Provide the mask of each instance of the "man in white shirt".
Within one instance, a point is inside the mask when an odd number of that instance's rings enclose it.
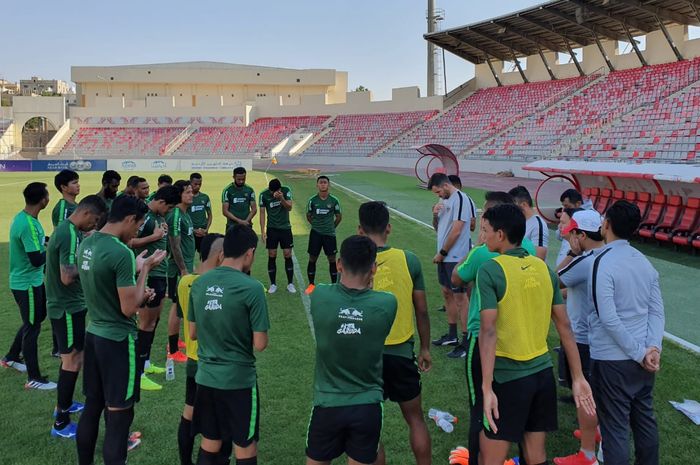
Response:
[[[526,230],[525,237],[529,239],[535,245],[538,257],[545,260],[547,254],[549,230],[544,219],[536,214],[533,204],[532,198],[528,190],[523,186],[517,186],[508,192],[514,199],[516,203],[522,210],[526,218]]]

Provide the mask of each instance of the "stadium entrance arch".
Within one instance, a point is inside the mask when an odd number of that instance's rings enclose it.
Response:
[[[29,155],[44,152],[46,145],[60,128],[66,123],[65,97],[14,97],[13,102],[13,120],[15,128],[14,141],[14,146],[19,147]]]

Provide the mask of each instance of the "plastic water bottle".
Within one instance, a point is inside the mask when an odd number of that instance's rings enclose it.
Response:
[[[166,367],[165,365],[166,373],[166,381],[171,381],[175,380],[175,373],[174,362],[172,359],[168,358],[166,362]]]
[[[438,427],[440,427],[444,432],[451,433],[454,429],[453,423],[457,422],[457,418],[450,413],[437,410],[438,409],[431,408],[428,413],[429,417],[434,420]]]

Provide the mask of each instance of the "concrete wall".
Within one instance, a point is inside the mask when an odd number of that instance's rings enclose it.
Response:
[[[648,64],[660,64],[676,61],[676,57],[661,31],[656,31],[646,35],[646,49],[642,53]],[[636,68],[641,66],[637,56],[631,48],[629,53],[621,54],[617,41],[602,40],[602,45],[608,57],[616,70]],[[700,39],[687,41],[687,27],[682,25],[674,25],[667,28],[677,48],[686,59],[690,59],[700,56]],[[583,48],[583,59],[580,65],[586,74],[590,74],[601,68],[608,68],[596,44]],[[578,71],[573,63],[558,63],[556,52],[545,52],[545,57],[555,76],[560,79],[579,76]],[[541,81],[551,79],[539,55],[527,57],[527,68],[524,72],[529,81]],[[496,82],[487,64],[480,64],[475,66],[475,73],[477,88],[491,87],[495,86]],[[492,61],[493,66],[503,85],[521,84],[523,81],[517,69],[512,72],[503,72],[503,61]]]
[[[22,130],[27,121],[38,116],[45,117],[53,126],[57,130],[62,127],[66,120],[65,101],[63,97],[33,97],[15,96],[13,100],[13,113],[15,128],[14,134],[15,139],[14,144],[15,147],[22,147]]]

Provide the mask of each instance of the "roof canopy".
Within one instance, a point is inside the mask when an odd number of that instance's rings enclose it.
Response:
[[[661,24],[700,25],[700,0],[556,0],[531,8],[478,23],[445,30],[425,35],[425,39],[477,65],[493,58],[509,62],[516,57],[535,55],[542,51],[567,52],[572,48],[590,45],[601,39],[629,41],[631,37],[647,34],[661,28]]]

